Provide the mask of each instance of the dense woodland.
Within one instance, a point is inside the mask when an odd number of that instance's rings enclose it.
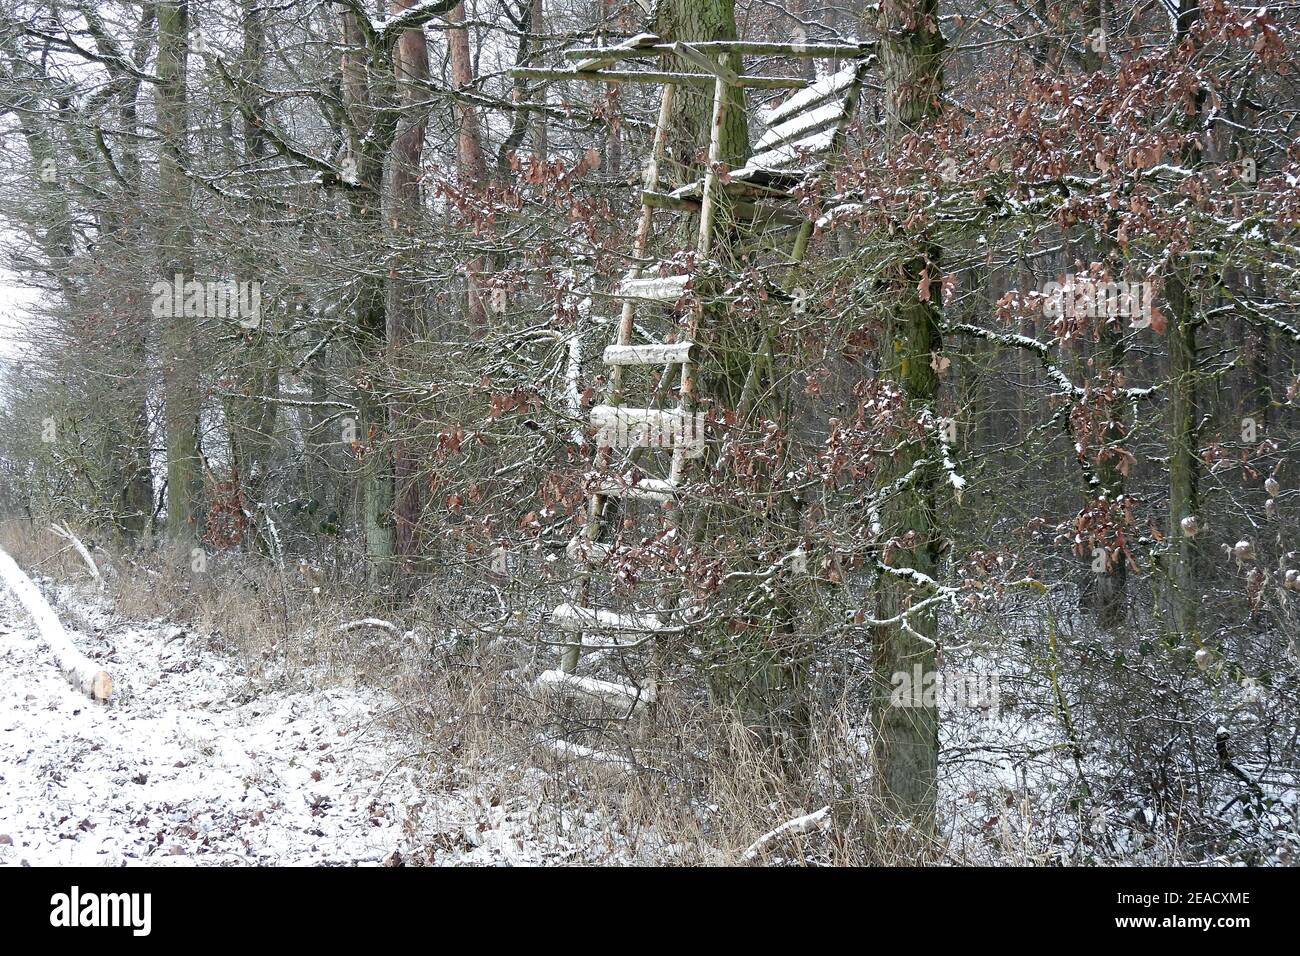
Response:
[[[13,284],[39,293],[0,369],[0,515],[27,536],[64,522],[123,577],[165,577],[180,608],[222,593],[266,605],[284,630],[372,615],[397,623],[369,651],[421,721],[475,736],[481,758],[559,766],[569,784],[655,823],[688,821],[700,845],[742,848],[782,820],[827,806],[825,834],[786,857],[816,861],[1295,862],[1300,747],[1300,108],[1295,51],[1300,5],[1248,6],[1214,0],[795,0],[782,6],[754,0],[180,0],[46,3],[0,0],[0,239]],[[717,60],[723,73],[816,83],[856,63],[862,70],[835,153],[807,166],[780,198],[733,183],[793,86],[728,85],[716,137],[713,82],[682,86],[668,111],[659,192],[713,182],[712,245],[698,247],[699,201],[656,208],[642,257],[634,247],[663,84],[572,76],[574,49],[613,45],[644,32],[664,42],[753,41]],[[590,420],[596,405],[674,403],[683,382],[660,364],[612,373],[601,357],[618,332],[623,275],[651,263],[687,281],[678,299],[637,308],[638,343],[698,343],[691,406],[703,416],[703,442],[668,501],[612,494],[593,526],[592,488],[664,480],[660,457],[601,447]],[[659,621],[630,646],[576,645],[554,610],[572,602]],[[557,666],[568,676],[655,690],[622,709],[538,685]],[[606,67],[697,74],[681,52]],[[899,674],[943,685],[900,706]],[[824,57],[763,48],[763,42],[834,45]]]

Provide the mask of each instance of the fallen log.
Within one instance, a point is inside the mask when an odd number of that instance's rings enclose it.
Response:
[[[393,634],[399,633],[399,628],[390,622],[375,618],[367,618],[344,623],[338,626],[338,631],[344,633],[364,628],[372,628],[386,631]]]
[[[791,819],[762,835],[747,848],[742,857],[745,862],[753,862],[768,844],[785,835],[803,833],[815,830],[824,830],[830,827],[830,807],[826,806],[817,811]]]
[[[53,654],[60,669],[73,686],[97,700],[105,700],[112,694],[113,682],[109,674],[75,648],[65,631],[56,613],[33,582],[4,550],[0,548],[0,581],[10,589],[34,620],[41,638]]]

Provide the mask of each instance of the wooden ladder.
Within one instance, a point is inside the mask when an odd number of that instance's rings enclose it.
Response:
[[[684,611],[669,592],[655,610],[623,613],[592,606],[592,581],[595,571],[611,558],[611,546],[600,542],[612,499],[675,503],[668,520],[675,527],[683,513],[677,500],[688,459],[703,451],[701,423],[695,418],[697,335],[705,306],[696,294],[680,341],[641,345],[633,342],[637,305],[644,303],[672,304],[684,296],[693,279],[702,281],[712,253],[720,187],[721,140],[730,86],[800,89],[799,93],[772,113],[768,132],[759,142],[760,154],[743,171],[745,175],[773,174],[811,152],[823,152],[839,143],[857,94],[860,70],[841,71],[813,85],[781,78],[737,76],[724,66],[727,53],[744,49],[780,52],[798,48],[781,45],[740,43],[664,44],[652,35],[640,35],[614,47],[572,51],[571,58],[579,60],[573,72],[521,68],[514,73],[541,78],[584,77],[664,83],[650,159],[646,167],[640,216],[633,243],[632,265],[612,295],[622,302],[614,343],[605,348],[602,360],[610,367],[608,400],[590,410],[590,422],[600,435],[623,437],[634,430],[654,438],[629,450],[628,465],[636,464],[640,451],[670,450],[668,478],[605,479],[613,456],[613,442],[599,440],[584,529],[567,547],[576,565],[573,600],[552,610],[551,622],[573,637],[565,641],[558,667],[541,673],[537,686],[622,710],[625,719],[656,700],[654,679],[623,682],[580,676],[575,672],[585,651],[624,652],[640,648],[658,637],[685,629]],[[660,167],[664,157],[675,91],[680,82],[703,86],[707,77],[714,87],[707,167],[703,180],[667,195],[659,191]],[[651,276],[644,271],[655,209],[699,210],[699,224],[695,245],[696,276],[666,273],[662,262]],[[677,373],[677,401],[674,409],[627,407],[624,403],[624,370],[631,366],[663,366],[660,387]],[[673,52],[703,71],[699,74],[627,73],[602,72],[612,61]],[[545,738],[541,741],[561,755],[634,770],[635,761],[566,740]],[[798,49],[799,56],[862,55],[861,46],[828,45]],[[792,260],[801,259],[811,226],[805,219],[799,228]],[[843,111],[831,117],[826,101],[838,98],[845,103]],[[784,195],[789,190],[763,189],[764,194]],[[667,623],[675,613],[683,623]]]
[[[701,450],[702,431],[694,413],[696,382],[696,335],[702,307],[697,300],[691,309],[682,340],[666,344],[634,344],[633,337],[637,307],[643,303],[672,304],[686,293],[690,275],[646,275],[643,269],[656,208],[649,199],[658,189],[676,86],[670,82],[663,86],[651,156],[646,168],[640,217],[634,239],[632,265],[614,293],[622,304],[614,342],[605,349],[602,360],[610,367],[608,403],[591,409],[591,422],[599,434],[617,440],[638,431],[649,440],[635,450],[671,452],[667,479],[603,480],[594,482],[588,502],[586,526],[573,546],[578,564],[575,602],[555,608],[551,620],[574,635],[561,654],[560,667],[541,674],[539,686],[580,695],[608,706],[622,708],[627,716],[655,700],[656,686],[652,679],[629,684],[578,676],[575,672],[592,631],[651,638],[669,627],[663,620],[671,614],[671,599],[665,599],[657,613],[619,613],[590,607],[592,573],[610,555],[600,543],[610,499],[668,502],[676,498],[688,459]],[[717,200],[717,166],[721,158],[721,134],[728,99],[726,78],[719,72],[714,91],[706,180],[702,193],[695,250],[698,263],[706,263],[713,246],[713,229]],[[624,370],[630,366],[664,366],[663,383],[677,370],[677,396],[675,409],[631,408],[624,405]],[[557,752],[607,764],[631,764],[626,759],[561,740],[550,743]],[[607,471],[615,441],[599,442],[597,471]],[[593,646],[609,649],[630,646],[603,642]],[[670,520],[676,523],[681,509],[672,510]],[[633,640],[630,647],[639,647],[643,640]]]

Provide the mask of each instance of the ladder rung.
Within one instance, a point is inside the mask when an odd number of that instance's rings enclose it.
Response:
[[[596,493],[604,496],[631,500],[666,501],[672,500],[678,492],[677,484],[669,480],[659,479],[643,479],[634,484],[626,484],[619,482],[605,482],[596,489]]]
[[[679,364],[692,359],[693,342],[680,342],[676,343],[637,345],[610,345],[604,350],[603,360],[607,365],[620,366]]]
[[[680,298],[685,293],[690,277],[686,275],[660,276],[624,279],[615,295],[624,298],[634,298],[673,302]]]
[[[552,614],[552,619],[561,629],[569,631],[580,631],[586,629],[597,629],[644,632],[661,631],[665,626],[656,616],[647,614],[622,614],[607,610],[583,607],[565,603],[555,608]]]
[[[629,706],[636,708],[652,702],[655,697],[655,688],[652,682],[644,687],[616,682],[572,675],[558,669],[545,671],[536,679],[539,687],[593,698],[607,704]]]
[[[639,428],[656,429],[664,431],[681,430],[679,423],[689,418],[684,412],[676,409],[656,409],[606,405],[597,405],[590,410],[590,421],[593,426],[599,428],[619,428],[629,430]]]

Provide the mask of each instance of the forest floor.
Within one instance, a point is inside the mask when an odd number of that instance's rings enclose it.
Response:
[[[216,653],[200,637],[162,621],[121,621],[101,603],[42,583],[66,623],[70,610],[82,629],[68,628],[74,644],[112,673],[116,684],[113,698],[100,705],[66,683],[27,617],[6,592],[0,598],[0,865],[343,865],[418,862],[484,864],[549,862],[566,855],[566,840],[528,838],[530,809],[522,800],[507,801],[486,786],[432,781],[427,769],[411,758],[421,748],[390,718],[397,704],[389,695],[361,686],[311,686],[310,673],[291,681],[249,677],[238,655]]]
[[[133,605],[105,597],[86,585],[37,580],[78,648],[112,674],[116,687],[108,703],[96,703],[66,682],[28,617],[7,591],[0,591],[0,865],[551,865],[569,863],[738,863],[753,837],[820,805],[778,805],[740,788],[733,797],[675,804],[653,776],[613,786],[515,740],[476,741],[468,718],[483,698],[429,699],[425,715],[375,663],[379,650],[359,639],[339,645],[337,622],[296,631],[294,655],[268,638],[261,651],[242,650],[220,632],[231,619],[218,613],[193,631],[164,618],[134,618],[117,610]],[[1246,814],[1244,799],[1226,806],[1231,788],[1209,802],[1234,834],[1228,852],[1185,847],[1124,800],[1102,800],[1084,820],[1067,802],[1077,768],[1061,759],[1050,701],[1009,671],[1003,679],[1001,715],[972,710],[947,713],[940,810],[949,821],[948,860],[953,863],[1032,864],[1105,862],[1230,864],[1291,861],[1296,847],[1297,791],[1242,763],[1277,802],[1268,812]],[[789,862],[829,862],[826,839],[802,839],[772,851]],[[527,714],[508,693],[519,677],[501,670],[490,677],[517,721]],[[406,678],[428,699],[429,676],[416,668]],[[867,752],[858,729],[847,726],[843,746]],[[1090,780],[1108,780],[1105,753],[1088,770]],[[407,633],[399,643],[413,653],[429,650]]]

